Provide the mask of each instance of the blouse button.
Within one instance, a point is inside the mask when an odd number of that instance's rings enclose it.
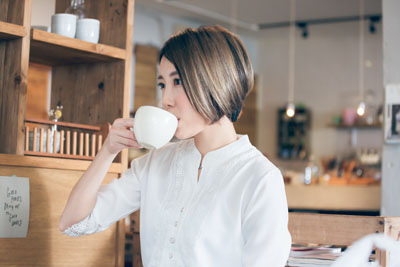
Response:
[[[182,214],[184,210],[184,207],[182,207],[180,211]]]
[[[173,254],[171,252],[169,255],[169,259],[172,259],[173,258]]]
[[[171,237],[169,241],[170,241],[171,244],[174,244],[175,242],[175,238]]]
[[[174,226],[177,227],[178,225],[178,221],[175,221]]]

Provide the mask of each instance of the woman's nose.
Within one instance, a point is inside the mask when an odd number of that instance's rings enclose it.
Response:
[[[166,109],[171,108],[174,104],[174,100],[173,96],[171,92],[168,88],[166,88],[163,90],[162,97],[162,105],[164,109]]]

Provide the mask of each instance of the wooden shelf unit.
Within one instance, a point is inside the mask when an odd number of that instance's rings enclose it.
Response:
[[[6,55],[0,58],[0,162],[0,175],[14,175],[30,178],[31,192],[31,215],[27,239],[0,240],[1,252],[0,258],[6,259],[6,265],[31,266],[71,266],[78,262],[83,266],[124,266],[124,222],[119,222],[104,233],[78,239],[62,236],[58,228],[58,221],[64,205],[73,186],[90,163],[88,161],[46,157],[24,156],[25,144],[25,125],[28,84],[28,71],[30,62],[37,62],[51,67],[50,108],[54,108],[60,103],[63,107],[63,121],[88,125],[100,125],[113,122],[117,118],[129,116],[132,51],[132,40],[134,16],[134,0],[85,0],[86,17],[100,19],[100,37],[99,44],[94,44],[75,39],[68,38],[36,29],[30,30],[31,26],[32,0],[0,0],[0,55]],[[128,166],[128,151],[122,151],[107,174],[106,182],[118,177]],[[70,4],[70,0],[56,0],[55,13],[63,13]],[[13,161],[22,163],[18,167]]]
[[[24,155],[24,123],[26,108],[27,75],[29,62],[33,62],[50,66],[52,75],[51,86],[50,107],[55,107],[59,102],[63,107],[63,120],[80,124],[99,125],[106,123],[112,123],[116,118],[129,116],[133,22],[133,10],[134,0],[121,0],[115,1],[111,4],[106,0],[85,0],[86,17],[100,19],[100,39],[98,44],[83,41],[35,29],[28,31],[18,39],[6,40],[0,40],[0,52],[12,58],[0,67],[2,92],[0,119],[2,123],[0,130],[0,153]],[[22,30],[30,29],[30,21],[32,0],[21,0],[17,1],[3,0],[0,5],[6,14],[0,14],[1,29],[9,28]],[[63,13],[70,4],[70,0],[57,0],[55,13]],[[116,161],[127,163],[127,151],[123,151]],[[13,45],[1,45],[11,41]]]
[[[118,61],[118,60],[126,60],[126,52],[124,49],[102,44],[96,44],[84,41],[74,38],[65,37],[57,34],[36,29],[31,29],[30,61],[45,65],[55,66],[60,65],[75,64]]]
[[[26,30],[24,26],[22,26],[10,23],[0,21],[0,40],[9,39],[15,39],[24,37],[26,34]]]

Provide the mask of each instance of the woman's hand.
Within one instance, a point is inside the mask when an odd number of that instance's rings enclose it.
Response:
[[[133,118],[124,119],[126,118],[120,118],[115,120],[110,129],[107,137],[104,143],[104,147],[108,152],[112,154],[116,154],[120,152],[123,148],[142,148],[137,141],[133,131],[129,129],[133,128]]]

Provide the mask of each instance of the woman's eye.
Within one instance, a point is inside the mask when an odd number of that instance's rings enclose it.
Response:
[[[163,83],[158,83],[157,85],[158,89],[162,90],[163,89],[165,88],[165,84]]]
[[[174,85],[181,85],[182,83],[181,79],[174,79]]]

